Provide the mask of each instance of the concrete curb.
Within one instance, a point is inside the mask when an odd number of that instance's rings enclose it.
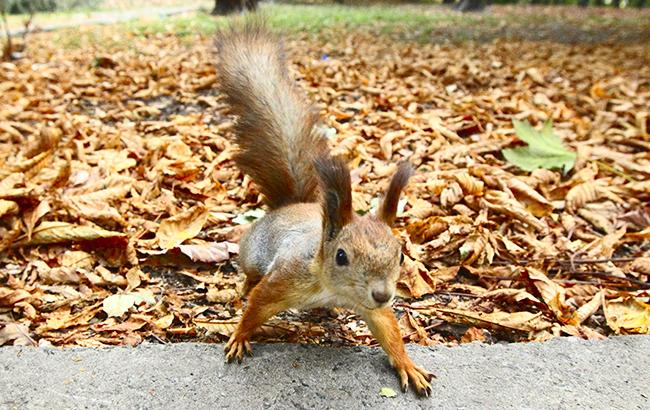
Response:
[[[163,345],[144,344],[136,348],[121,347],[101,349],[56,349],[5,347],[0,350],[0,407],[25,409],[52,408],[137,408],[141,409],[228,408],[347,408],[399,409],[434,408],[513,408],[547,409],[570,408],[615,409],[650,409],[650,336],[615,337],[597,343],[564,337],[544,343],[497,345],[470,344],[452,348],[408,346],[413,360],[437,374],[431,399],[416,399],[412,392],[403,394],[382,350],[367,348],[332,348],[292,345],[254,345],[255,357],[246,359],[242,365],[225,364],[221,345],[192,344],[188,343]],[[383,398],[378,393],[383,386],[397,391],[395,398]]]

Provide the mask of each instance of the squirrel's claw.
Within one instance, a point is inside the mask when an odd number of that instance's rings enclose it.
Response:
[[[410,382],[418,395],[428,397],[431,395],[432,390],[430,382],[435,376],[422,368],[411,363],[405,367],[396,369],[400,378],[402,390],[406,392],[410,380]]]
[[[226,353],[226,360],[228,363],[232,362],[236,357],[239,363],[241,363],[243,359],[244,353],[249,354],[247,355],[252,356],[252,350],[250,342],[247,340],[242,340],[238,338],[236,333],[231,336],[231,337],[226,345],[225,344],[224,350]]]

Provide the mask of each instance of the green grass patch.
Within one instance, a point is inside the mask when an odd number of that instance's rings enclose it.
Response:
[[[460,14],[445,7],[421,4],[397,5],[346,6],[331,4],[305,5],[275,4],[262,3],[260,9],[272,27],[285,33],[319,33],[341,30],[360,30],[381,36],[386,36],[396,39],[425,42],[436,41],[462,41],[471,40],[488,41],[503,35],[506,28],[508,38],[534,32],[536,27],[544,27],[545,32],[553,32],[554,27],[561,26],[597,33],[602,28],[631,32],[641,30],[649,30],[649,24],[632,13],[620,18],[600,17],[596,14],[576,15],[569,13],[564,17],[551,17],[534,9],[496,6],[483,13]],[[195,35],[211,35],[220,27],[226,26],[233,17],[216,17],[209,15],[206,9],[200,12],[166,17],[160,17],[152,11],[151,16],[103,27],[88,26],[77,30],[68,30],[57,32],[54,37],[64,47],[83,47],[89,44],[100,48],[115,45],[111,37],[117,40],[125,35],[148,36],[162,33],[175,35],[188,41]],[[84,38],[78,38],[81,31]]]

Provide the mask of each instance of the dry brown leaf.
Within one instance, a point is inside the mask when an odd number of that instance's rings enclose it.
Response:
[[[650,257],[644,257],[642,258],[638,258],[629,264],[628,269],[633,272],[636,272],[641,274],[650,276]]]
[[[127,271],[126,276],[127,285],[126,292],[129,292],[141,285],[141,279],[142,271],[137,267],[133,267]]]
[[[161,248],[168,250],[177,246],[187,239],[195,237],[201,230],[209,215],[208,209],[204,206],[200,205],[196,205],[188,210],[162,221],[156,234],[156,237]]]
[[[604,216],[598,213],[583,208],[578,210],[578,215],[586,220],[590,223],[596,228],[608,234],[615,232],[615,228],[613,224]]]
[[[465,172],[457,174],[453,175],[462,188],[462,191],[467,195],[481,196],[484,192],[484,182],[477,179]]]
[[[440,202],[442,206],[446,208],[454,205],[460,201],[463,197],[463,190],[459,184],[455,182],[450,182],[447,186],[442,192],[440,196]]]
[[[548,216],[553,209],[553,205],[543,196],[523,181],[517,178],[510,178],[507,182],[508,188],[513,191],[517,199],[525,205],[525,206],[534,216],[539,217]]]
[[[62,266],[62,267],[39,269],[38,276],[44,283],[49,284],[76,284],[80,282],[80,275],[76,271],[75,267]]]
[[[154,322],[155,326],[163,330],[168,328],[173,324],[175,317],[176,316],[172,313],[169,314],[164,316],[158,319]]]
[[[120,323],[115,323],[115,320],[109,317],[106,321],[91,326],[92,329],[97,332],[132,332],[140,329],[148,323],[146,321],[132,318],[124,322]]]
[[[593,296],[591,300],[587,303],[583,304],[576,312],[577,318],[577,323],[580,324],[582,323],[594,314],[601,307],[603,299],[604,293],[603,289]]]
[[[64,222],[50,221],[44,221],[33,230],[31,240],[25,234],[15,242],[13,246],[37,245],[59,243],[88,241],[103,238],[125,237],[125,234],[118,232],[108,231],[98,227],[85,225],[77,225]]]
[[[27,239],[31,241],[31,238],[34,227],[42,217],[46,215],[51,209],[48,201],[44,200],[39,203],[37,207],[30,212],[26,213],[24,217],[24,224],[26,228],[27,235]]]
[[[466,331],[461,338],[461,343],[469,343],[477,341],[480,342],[486,342],[487,338],[484,331],[477,327],[470,327]]]
[[[66,250],[61,257],[60,265],[63,267],[76,268],[90,270],[95,266],[96,260],[94,256],[88,253],[83,251],[74,250]]]
[[[29,336],[29,323],[7,323],[0,331],[0,346],[7,344],[10,342],[15,346],[33,346],[37,343]]]
[[[219,263],[229,259],[231,253],[235,254],[238,253],[238,246],[235,244],[227,242],[212,242],[210,243],[179,245],[178,247],[181,252],[190,258],[193,262],[214,263]]]
[[[17,303],[24,300],[30,300],[32,297],[31,293],[23,289],[11,289],[4,287],[0,287],[0,307],[12,307]]]
[[[230,320],[226,321],[214,321],[199,319],[194,319],[194,323],[197,327],[202,328],[206,330],[208,334],[212,334],[216,333],[228,337],[236,330],[239,321],[234,321]]]
[[[561,286],[547,277],[542,271],[528,267],[523,270],[523,274],[531,281],[544,302],[560,322],[564,324],[574,325],[578,323],[578,318],[575,311],[568,306],[565,301],[565,289]]]
[[[19,208],[17,203],[13,201],[3,200],[5,199],[0,199],[0,218],[6,215],[10,215],[15,213],[17,212]]]
[[[493,210],[513,217],[518,220],[527,224],[534,228],[535,230],[545,232],[547,229],[546,225],[539,220],[528,211],[520,203],[503,192],[494,190],[488,190],[483,200],[487,207]]]
[[[428,271],[421,262],[415,261],[405,254],[404,261],[398,285],[399,286],[408,290],[408,295],[418,298],[424,295],[432,293],[435,289],[425,280],[424,276],[428,276]]]
[[[236,290],[232,289],[218,289],[213,287],[209,287],[207,292],[206,297],[209,302],[216,303],[230,303],[238,298],[238,294]]]
[[[452,309],[435,308],[430,311],[441,318],[450,322],[483,328],[521,331],[526,332],[540,331],[551,327],[551,323],[544,320],[541,313],[519,312],[511,313],[500,311],[495,311],[491,313],[477,312]]]
[[[601,197],[601,192],[597,184],[593,181],[589,181],[577,185],[570,189],[566,196],[566,206],[568,210],[575,211],[579,209],[586,204],[596,200]]]

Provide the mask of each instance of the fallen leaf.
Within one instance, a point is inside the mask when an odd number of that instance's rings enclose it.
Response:
[[[15,213],[19,210],[18,204],[13,201],[3,200],[5,199],[0,199],[0,217],[2,217],[6,215],[10,215]]]
[[[58,243],[88,241],[101,238],[124,237],[124,233],[109,231],[98,227],[86,225],[77,225],[64,222],[52,221],[44,221],[33,230],[31,239],[28,239],[26,235],[21,236],[12,246],[38,245]]]
[[[228,337],[235,331],[239,322],[230,320],[224,321],[215,321],[199,319],[194,319],[194,323],[197,327],[202,328],[206,330],[208,334],[216,333]]]
[[[233,289],[222,289],[220,290],[213,287],[209,287],[206,297],[209,302],[218,303],[229,303],[238,298],[238,293]]]
[[[195,237],[201,230],[209,215],[208,209],[201,205],[197,205],[187,210],[171,217],[161,222],[156,235],[159,244],[162,249],[171,249],[179,245],[187,239]]]
[[[643,302],[636,298],[630,297],[622,297],[613,300],[605,301],[604,308],[605,317],[607,321],[607,325],[618,334],[650,334],[650,304]]]
[[[31,238],[34,227],[42,217],[46,215],[51,209],[48,200],[44,200],[39,203],[37,207],[30,212],[26,213],[24,219],[24,223],[26,228],[27,234],[27,239],[31,241]]]
[[[102,310],[110,317],[120,317],[126,313],[131,307],[145,303],[149,305],[155,304],[155,299],[152,292],[149,290],[139,290],[141,291],[112,295],[103,300]]]
[[[175,317],[173,313],[164,316],[158,319],[154,322],[155,326],[163,330],[169,328],[173,323]]]
[[[129,292],[141,285],[141,270],[137,267],[133,267],[127,271],[126,275],[127,285],[126,291]]]
[[[215,242],[210,243],[183,245],[179,245],[178,247],[182,253],[189,257],[193,262],[214,263],[224,262],[230,258],[229,245],[227,242],[223,242],[219,243]]]
[[[558,168],[562,169],[565,174],[573,168],[576,158],[576,154],[566,149],[563,145],[561,139],[553,133],[552,124],[546,121],[541,131],[536,130],[527,122],[522,122],[513,120],[513,124],[518,137],[529,145],[524,147],[509,149],[505,149],[501,152],[507,160],[525,171],[533,171],[539,168],[553,169]]]
[[[7,323],[0,331],[0,346],[7,344],[8,342],[12,342],[12,345],[17,346],[34,346],[35,344],[33,339],[29,335],[29,323]]]
[[[258,219],[259,219],[265,215],[265,211],[260,208],[255,209],[251,209],[245,212],[238,215],[234,218],[232,220],[233,223],[240,225],[251,223]]]
[[[393,389],[386,387],[382,387],[379,392],[380,396],[388,398],[392,398],[397,396],[397,394]]]

